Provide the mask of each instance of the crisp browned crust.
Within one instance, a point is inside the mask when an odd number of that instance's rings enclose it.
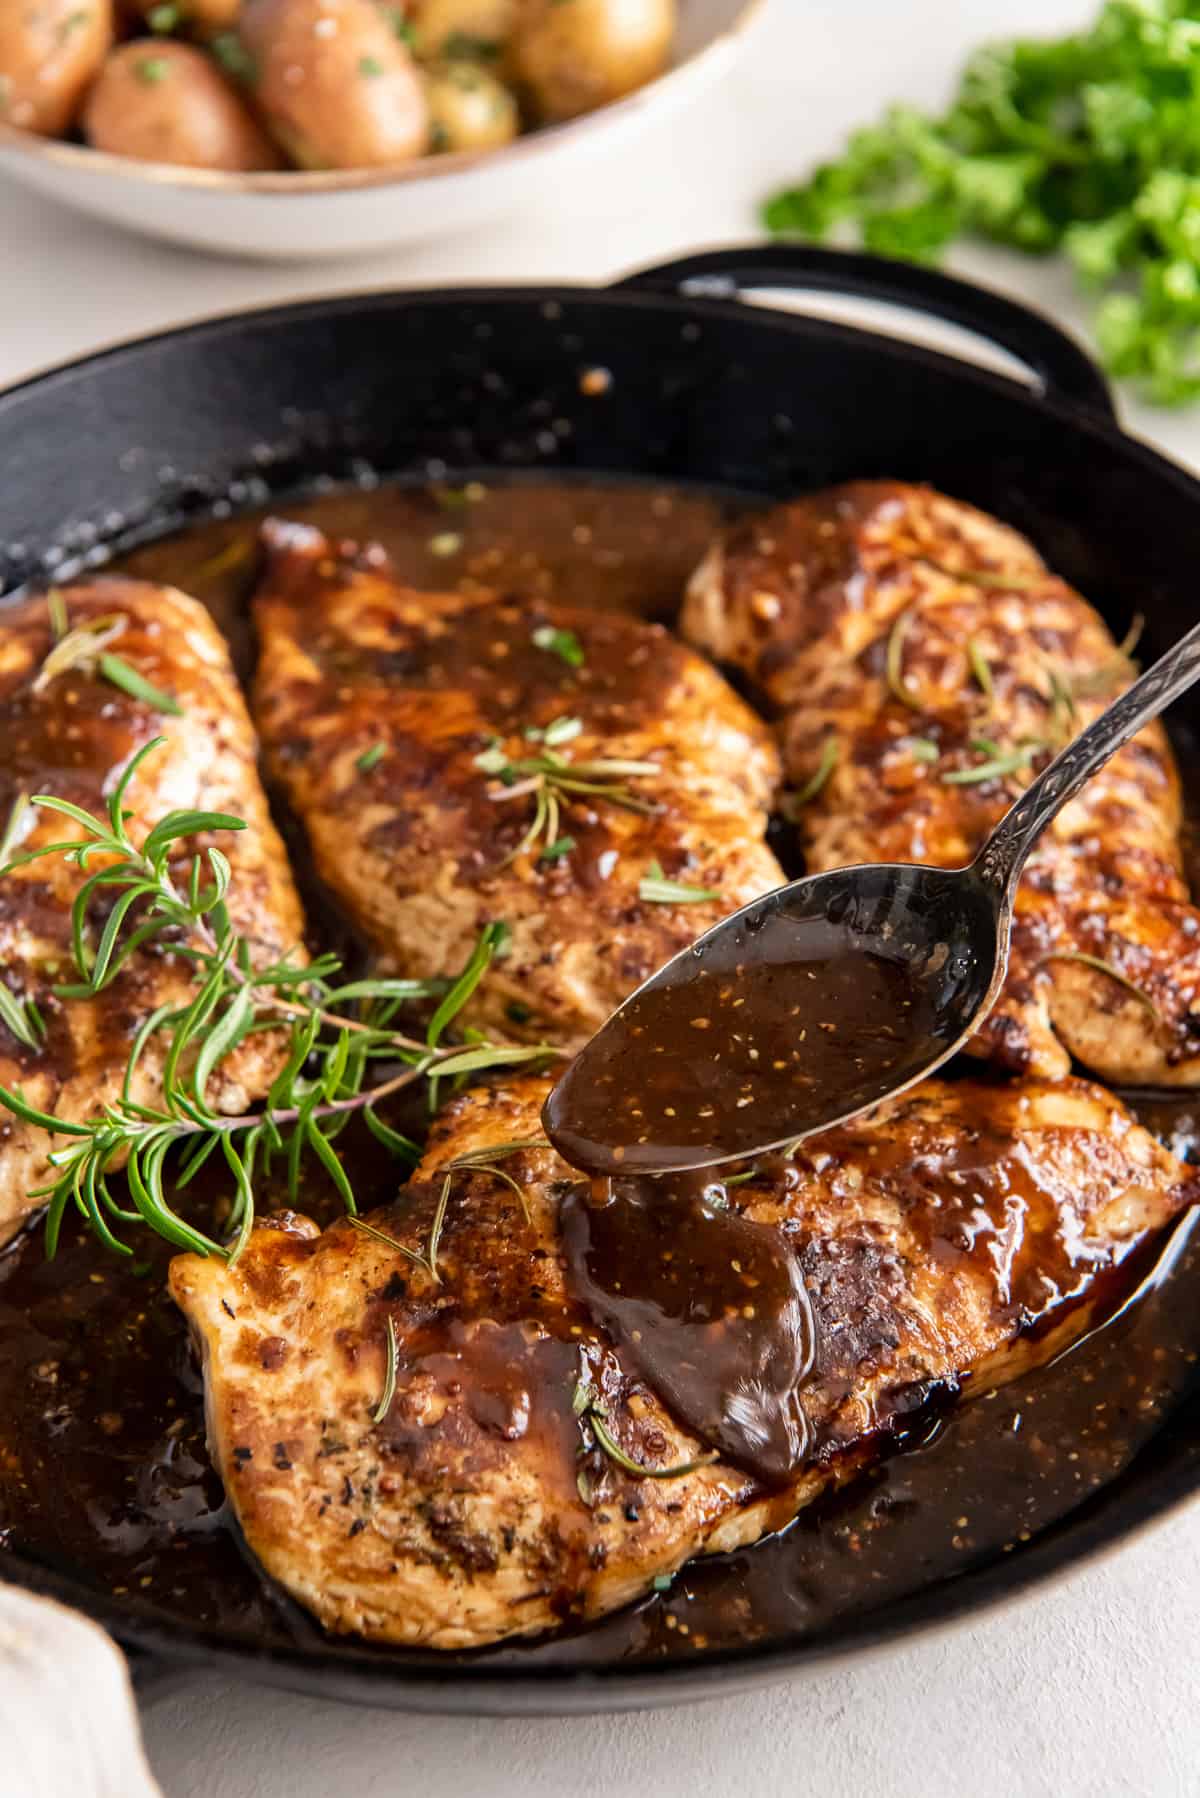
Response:
[[[141,767],[128,790],[129,832],[136,842],[169,810],[202,808],[229,812],[246,820],[247,830],[214,838],[232,862],[231,917],[258,955],[273,959],[298,945],[303,921],[283,848],[271,821],[257,772],[255,738],[225,644],[204,607],[175,589],[114,576],[60,588],[72,627],[114,613],[128,620],[115,649],[132,668],[183,706],[181,717],[159,712],[91,673],[75,669],[36,688],[36,679],[54,640],[45,596],[7,607],[0,619],[0,822],[8,818],[19,795],[48,792],[102,815],[110,789],[131,756],[156,735],[169,741]],[[0,967],[11,992],[35,1000],[47,1024],[46,1044],[36,1052],[26,1048],[0,1023],[0,1083],[20,1087],[30,1103],[69,1121],[96,1115],[119,1094],[134,1034],[153,1008],[192,989],[191,972],[176,959],[152,947],[133,956],[100,1001],[56,999],[51,987],[70,979],[70,905],[84,876],[74,866],[54,857],[16,870],[0,881]],[[5,1113],[0,1128],[0,1240],[11,1232],[35,1203],[27,1195],[46,1175],[47,1136]],[[238,1114],[265,1092],[276,1066],[277,1044],[259,1034],[219,1068],[209,1093],[217,1107]],[[63,817],[29,807],[15,851],[22,854],[44,843],[82,838],[83,829]],[[141,1061],[133,1095],[152,1104],[160,1087],[161,1053],[153,1043]]]
[[[771,734],[709,665],[662,630],[627,616],[527,602],[417,592],[402,585],[381,556],[338,553],[311,527],[267,526],[268,566],[255,606],[262,651],[254,703],[271,770],[307,829],[317,871],[389,968],[420,977],[461,967],[486,921],[504,920],[512,938],[463,1017],[509,1037],[581,1045],[632,989],[721,915],[780,883],[782,872],[762,839],[779,772]],[[509,799],[475,760],[495,740],[513,760],[533,753],[524,732],[576,717],[584,729],[569,745],[570,758],[650,762],[658,772],[628,784],[656,808],[648,816],[584,794],[567,797],[558,829],[575,847],[552,861],[539,859],[544,843],[514,855],[535,813],[532,793]],[[682,904],[649,903],[639,897],[639,883],[654,862],[670,880],[720,893],[716,900]],[[546,626],[573,632],[585,657],[578,669],[532,641]],[[380,758],[364,771],[359,759],[370,750]]]
[[[1025,1369],[1083,1328],[1109,1271],[1195,1197],[1193,1177],[1107,1094],[1082,1082],[1005,1087],[939,1082],[824,1138],[729,1194],[740,1211],[783,1232],[802,1266],[816,1315],[816,1366],[801,1390],[815,1452],[789,1486],[770,1492],[721,1462],[668,1481],[633,1477],[591,1454],[584,1465],[591,1492],[578,1490],[580,1432],[570,1404],[583,1351],[607,1405],[610,1427],[627,1454],[652,1467],[676,1466],[703,1451],[588,1322],[565,1280],[557,1211],[575,1176],[547,1147],[504,1161],[524,1189],[528,1221],[515,1194],[488,1172],[455,1174],[438,1259],[439,1279],[347,1221],[325,1232],[293,1216],[257,1228],[237,1267],[186,1255],[172,1262],[171,1291],[189,1318],[204,1360],[211,1448],[247,1541],[262,1564],[330,1628],[382,1640],[462,1649],[602,1614],[628,1602],[697,1552],[733,1549],[786,1522],[800,1507],[876,1452],[894,1426],[939,1391],[993,1384]],[[529,1080],[469,1092],[442,1113],[414,1184],[369,1221],[416,1255],[425,1251],[444,1166],[458,1155],[535,1134],[546,1082]],[[389,1319],[398,1340],[395,1396],[380,1422]]]
[[[983,514],[928,490],[891,483],[858,483],[798,501],[739,526],[711,552],[692,582],[681,625],[690,640],[749,674],[780,716],[787,771],[798,788],[816,771],[830,736],[838,747],[833,774],[799,817],[806,859],[813,872],[862,861],[911,861],[943,866],[966,864],[1033,772],[1112,701],[1131,676],[1101,618],[1077,593],[1048,571],[1027,542]],[[1010,1069],[1054,1078],[1067,1073],[1072,1056],[1100,1076],[1120,1083],[1193,1085],[1200,1081],[1200,913],[1190,904],[1181,864],[1179,782],[1164,731],[1154,724],[1115,757],[1048,830],[1029,864],[1017,900],[1009,981],[973,1048]],[[1027,769],[965,786],[945,777],[979,767],[988,739],[1004,754],[1028,748]],[[1142,991],[1143,999],[1093,965],[1061,958],[1079,954],[1103,961]]]

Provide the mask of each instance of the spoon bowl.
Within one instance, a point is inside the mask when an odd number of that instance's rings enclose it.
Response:
[[[1004,979],[1008,934],[999,915],[1005,897],[972,868],[950,871],[910,864],[866,864],[808,877],[778,889],[724,919],[666,964],[618,1009],[561,1078],[546,1102],[542,1123],[565,1159],[599,1174],[665,1173],[699,1169],[785,1147],[801,1136],[844,1120],[923,1079],[952,1055],[997,994]]]
[[[964,1045],[999,995],[1007,968],[1014,897],[1027,856],[1058,812],[1125,743],[1200,677],[1199,623],[1041,771],[997,824],[970,866],[952,871],[904,864],[864,864],[830,871],[783,886],[724,919],[663,967],[622,1005],[570,1066],[546,1101],[542,1121],[548,1137],[570,1163],[593,1174],[661,1174],[706,1168],[776,1150],[866,1111],[932,1073]]]

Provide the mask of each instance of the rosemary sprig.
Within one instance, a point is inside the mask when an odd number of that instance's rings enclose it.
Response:
[[[671,1480],[681,1478],[720,1459],[716,1450],[707,1451],[689,1461],[666,1467],[651,1467],[630,1456],[621,1446],[608,1427],[608,1413],[595,1390],[586,1358],[581,1350],[579,1371],[572,1396],[571,1409],[580,1426],[581,1442],[579,1453],[581,1458],[597,1448],[615,1465],[636,1479]],[[581,1468],[577,1484],[584,1504],[592,1503],[590,1487]]]
[[[715,900],[721,897],[717,890],[690,886],[666,878],[659,861],[652,861],[639,883],[638,891],[640,900],[647,903],[676,904],[688,904]]]
[[[1046,954],[1038,965],[1042,967],[1053,961],[1059,961],[1079,964],[1101,973],[1133,995],[1160,1025],[1164,1022],[1162,1014],[1153,997],[1109,962],[1099,957],[1080,951],[1052,950]]]
[[[629,780],[655,778],[662,772],[656,762],[603,758],[574,762],[561,748],[580,734],[583,727],[579,719],[563,717],[554,720],[543,730],[525,729],[525,740],[539,744],[539,754],[511,758],[497,737],[474,757],[474,765],[494,781],[488,796],[496,804],[532,796],[535,816],[516,846],[505,859],[505,865],[541,843],[540,860],[553,860],[570,853],[575,841],[560,832],[562,806],[572,798],[580,796],[603,801],[624,809],[650,816],[660,808],[630,790]]]
[[[304,1154],[317,1159],[350,1213],[356,1208],[350,1181],[332,1145],[355,1112],[387,1146],[412,1159],[417,1149],[375,1114],[379,1102],[415,1082],[516,1065],[559,1053],[545,1045],[517,1048],[477,1040],[466,1046],[441,1040],[472,995],[506,936],[502,924],[488,924],[457,980],[366,979],[338,985],[341,965],[332,955],[305,964],[286,955],[271,964],[254,964],[249,945],[232,927],[228,905],[231,865],[216,847],[186,856],[183,841],[199,833],[244,829],[244,820],[224,814],[192,810],[168,813],[135,845],[127,830],[126,793],[141,763],[166,740],[158,737],[131,758],[101,817],[51,795],[35,795],[30,803],[67,817],[83,834],[16,856],[2,873],[55,855],[75,864],[85,875],[71,909],[71,944],[77,980],[54,990],[67,999],[93,998],[107,988],[134,954],[155,941],[191,969],[192,990],[177,1002],[164,1003],[145,1019],[132,1042],[120,1097],[86,1122],[60,1120],[29,1104],[20,1092],[0,1086],[0,1106],[63,1143],[48,1154],[52,1177],[31,1196],[48,1200],[47,1249],[53,1255],[65,1212],[72,1205],[111,1250],[132,1253],[115,1235],[111,1222],[145,1222],[177,1247],[236,1257],[253,1223],[255,1177],[281,1155],[294,1195]],[[267,1030],[283,1040],[282,1063],[259,1112],[226,1117],[209,1102],[209,1086],[220,1065],[253,1035]],[[226,1162],[234,1190],[227,1242],[217,1242],[181,1218],[164,1196],[164,1169],[169,1154],[181,1153],[176,1184],[184,1186],[217,1150]],[[393,1022],[402,1004],[421,997],[439,1000],[423,1040],[406,1035]],[[136,1073],[152,1041],[162,1058],[155,1103],[135,1096]],[[109,1178],[123,1163],[133,1208],[118,1201]],[[27,1046],[40,1021],[27,1003],[22,1018]],[[13,996],[4,988],[0,1012],[14,1030]],[[93,925],[92,906],[101,897],[108,905],[102,926]]]

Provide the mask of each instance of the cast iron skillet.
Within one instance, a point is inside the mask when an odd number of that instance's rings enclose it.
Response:
[[[638,275],[609,291],[562,288],[406,293],[334,300],[216,320],[111,351],[36,378],[0,398],[0,591],[101,560],[113,544],[167,529],[219,502],[256,503],[322,479],[352,480],[364,467],[408,477],[501,468],[614,473],[699,482],[777,497],[859,475],[925,480],[992,511],[1032,536],[1051,564],[1121,622],[1143,610],[1153,654],[1195,620],[1194,580],[1200,537],[1200,484],[1117,430],[1105,382],[1083,353],[1050,323],[1010,302],[950,279],[861,256],[792,248],[710,253]],[[204,1662],[237,1676],[395,1708],[490,1713],[575,1712],[707,1696],[866,1649],[1007,1597],[1104,1549],[1187,1497],[1200,1481],[1200,1380],[1126,1472],[1020,1551],[803,1642],[784,1639],[683,1664],[518,1667],[377,1654],[315,1635],[311,1647],[218,1643],[15,1557],[0,1557],[5,1578],[62,1597],[106,1624],[151,1674]],[[774,287],[830,290],[913,305],[995,341],[1032,370],[1038,389],[869,332],[738,304],[739,290]],[[613,377],[603,394],[582,392],[581,372],[601,366]]]

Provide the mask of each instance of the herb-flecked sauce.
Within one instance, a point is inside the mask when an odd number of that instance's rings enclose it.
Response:
[[[1116,1315],[1054,1364],[937,1418],[922,1417],[893,1452],[840,1493],[816,1503],[781,1534],[735,1556],[691,1563],[668,1590],[584,1631],[483,1652],[488,1664],[524,1667],[692,1659],[709,1652],[812,1635],[959,1573],[1010,1556],[1121,1473],[1193,1384],[1200,1347],[1199,1255],[1186,1217],[1167,1241],[1153,1245],[1121,1288]],[[314,1623],[260,1574],[241,1548],[205,1450],[202,1388],[182,1320],[163,1288],[170,1248],[146,1234],[133,1264],[118,1263],[89,1237],[68,1233],[55,1262],[46,1263],[37,1221],[0,1255],[0,1545],[116,1600],[123,1609],[220,1640],[318,1647],[326,1640]],[[317,524],[334,538],[381,540],[416,586],[555,595],[570,604],[612,607],[670,622],[685,580],[726,509],[710,495],[629,483],[526,483],[460,490],[387,489],[306,499],[273,510]],[[206,601],[230,636],[243,671],[253,657],[244,601],[255,579],[254,518],[204,526],[124,557],[126,571],[181,586]],[[1181,1154],[1200,1141],[1200,1103],[1180,1097],[1133,1103],[1145,1123]],[[388,1201],[397,1176],[368,1138],[350,1150],[362,1209]],[[462,1657],[342,1646],[366,1659],[445,1666]],[[602,1288],[609,1245],[588,1228],[575,1247]],[[324,1222],[333,1213],[320,1175],[307,1178],[298,1206]],[[310,893],[309,912],[325,945],[341,927]],[[789,873],[799,872],[783,831],[775,845]],[[802,1311],[796,1309],[796,1355],[805,1354]]]

